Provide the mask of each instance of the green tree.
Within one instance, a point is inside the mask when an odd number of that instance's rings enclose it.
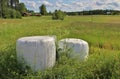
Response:
[[[28,10],[26,11],[32,15],[32,16],[36,14],[35,13],[33,10]]]
[[[16,18],[17,18],[21,19],[22,17],[19,11],[16,11]]]
[[[0,0],[0,16],[2,19],[2,9],[3,11],[2,6],[3,2],[2,4],[3,0]]]
[[[16,9],[22,14],[22,13],[27,11],[24,3],[19,3]]]
[[[6,9],[7,11],[7,1],[9,0],[0,0],[0,13],[1,17],[4,17],[5,14],[3,13],[7,13]]]
[[[15,6],[15,10],[19,4],[19,0],[15,0],[14,2]]]
[[[8,4],[11,8],[15,8],[15,10],[18,4],[19,4],[19,0],[8,0]]]
[[[43,4],[39,7],[41,15],[47,15],[47,13],[46,6]]]
[[[20,10],[21,12],[20,8],[17,12],[16,10],[19,5],[19,0],[0,0],[0,17],[3,18],[21,18],[21,15],[18,11]],[[24,6],[25,8],[25,5]],[[18,14],[18,15],[17,16],[17,14]],[[19,14],[20,14],[20,15],[19,16]]]

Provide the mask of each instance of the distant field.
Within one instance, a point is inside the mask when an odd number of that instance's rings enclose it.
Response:
[[[104,48],[109,49],[120,49],[120,16],[104,16],[100,15],[102,16],[76,16],[66,17],[64,21],[57,21],[51,20],[51,17],[26,17],[22,19],[12,20],[11,19],[3,20],[1,18],[0,23],[0,48],[5,47],[8,45],[15,44],[16,40],[20,37],[26,36],[41,35],[55,35],[59,38],[58,39],[65,37],[74,37],[84,39],[89,42],[91,46],[95,46],[95,47],[100,45]]]
[[[52,69],[47,71],[42,74],[37,75],[39,78],[39,75],[45,79],[48,77],[48,79],[54,79],[54,77],[58,79],[64,78],[67,79],[73,78],[75,79],[82,78],[83,79],[91,79],[95,78],[106,79],[119,79],[120,77],[120,66],[119,68],[120,62],[120,16],[106,16],[101,15],[97,16],[66,16],[65,20],[61,21],[59,20],[52,20],[50,16],[36,17],[25,17],[22,19],[0,19],[0,67],[0,75],[3,79],[7,79],[6,75],[4,74],[8,74],[8,79],[11,78],[17,78],[21,77],[23,79],[36,79],[37,77],[31,75],[33,73],[27,72],[25,72],[20,69],[16,67],[16,58],[12,59],[9,56],[17,57],[15,55],[15,48],[16,40],[21,37],[28,36],[48,35],[56,35],[58,39],[59,40],[63,38],[79,38],[89,42],[90,50],[90,56],[86,62],[81,64],[77,62],[72,65],[70,65],[70,61],[67,61],[66,64],[59,62],[56,64],[55,68]],[[81,67],[80,69],[82,69],[80,71],[76,71]],[[64,71],[66,68],[66,74]],[[59,78],[55,76],[60,76],[60,78]],[[13,65],[14,68],[10,67]],[[26,73],[29,74],[27,77]],[[71,74],[76,73],[72,76]],[[77,77],[75,78],[74,75],[75,75]],[[27,78],[30,77],[31,76],[31,78]],[[87,70],[85,69],[88,68]]]

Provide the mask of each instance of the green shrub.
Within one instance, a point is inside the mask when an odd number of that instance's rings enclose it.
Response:
[[[2,17],[5,18],[10,18],[10,9],[6,8],[4,8],[3,11]]]
[[[6,18],[20,18],[18,19],[22,18],[22,17],[19,11],[14,10],[16,9],[8,8],[4,8],[3,11],[3,15],[2,13],[3,16],[1,17]]]
[[[52,19],[55,20],[64,20],[65,14],[65,13],[60,10],[55,10],[55,12],[53,14]]]
[[[12,9],[9,9],[10,17],[11,18],[16,18],[16,10]]]
[[[9,13],[10,11],[10,18],[17,18],[21,19],[22,17],[19,11],[13,10],[15,9],[10,9]]]
[[[21,19],[22,17],[22,16],[19,11],[16,11],[16,18]]]

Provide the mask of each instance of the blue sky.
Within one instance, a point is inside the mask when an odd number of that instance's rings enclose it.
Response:
[[[52,12],[56,9],[60,9],[64,11],[81,11],[86,10],[101,9],[109,9],[120,10],[120,0],[21,0],[19,1],[25,3],[26,7],[30,10],[34,10],[35,12],[39,12],[39,6],[41,6],[41,4],[45,4],[47,8],[48,13],[50,11]]]

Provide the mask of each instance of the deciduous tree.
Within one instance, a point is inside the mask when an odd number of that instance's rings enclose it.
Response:
[[[22,14],[22,13],[27,11],[24,3],[19,3],[16,8],[21,14]]]
[[[21,14],[19,14],[26,11],[26,8],[25,6],[24,3],[19,3],[19,0],[0,0],[0,16],[1,18],[21,18]],[[19,13],[19,12],[21,12]]]
[[[39,7],[41,15],[47,15],[47,13],[46,6],[43,4]]]

